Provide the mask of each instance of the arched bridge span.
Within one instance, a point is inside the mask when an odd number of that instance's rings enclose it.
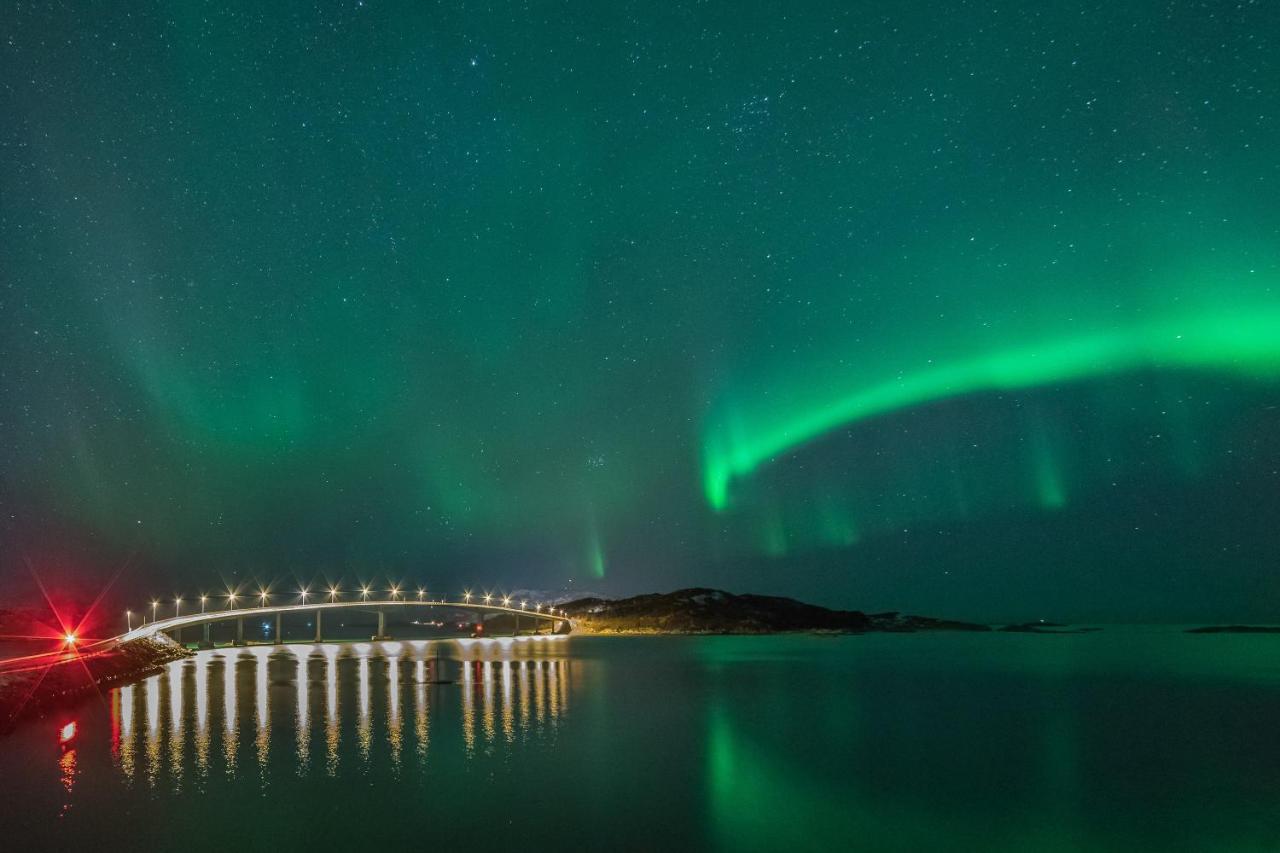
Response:
[[[275,624],[275,641],[280,643],[283,615],[297,613],[315,613],[316,642],[322,639],[322,615],[326,611],[351,609],[376,611],[378,615],[378,630],[373,639],[388,639],[385,623],[385,610],[393,608],[422,607],[472,611],[482,613],[500,613],[515,616],[518,631],[520,620],[529,619],[534,627],[548,627],[552,633],[572,630],[572,621],[562,613],[526,609],[499,604],[458,601],[402,598],[387,600],[327,601],[281,605],[271,605],[197,612],[158,619],[136,627],[113,639],[120,643],[164,633],[176,632],[190,626],[203,625],[206,629],[205,637],[208,641],[208,628],[216,622],[237,621],[237,643],[244,643],[244,619],[256,619],[273,615]]]

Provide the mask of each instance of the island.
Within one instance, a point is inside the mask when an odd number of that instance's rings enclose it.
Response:
[[[560,605],[572,620],[574,634],[608,635],[697,634],[768,634],[786,632],[822,632],[856,634],[875,632],[907,633],[921,631],[991,631],[989,625],[892,612],[869,613],[853,610],[834,610],[784,597],[732,593],[711,588],[689,588],[663,594],[648,594],[613,600],[594,597],[578,599]]]
[[[1006,633],[1057,634],[1077,634],[1098,632],[1101,628],[1090,626],[1073,626],[1060,623],[1042,621],[1006,625],[996,630]]]

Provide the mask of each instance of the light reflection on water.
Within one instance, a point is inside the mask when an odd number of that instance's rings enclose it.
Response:
[[[0,836],[14,849],[75,850],[127,830],[129,849],[171,850],[175,824],[199,829],[181,839],[184,849],[244,849],[246,827],[272,826],[277,849],[419,849],[505,850],[549,837],[587,849],[982,851],[1276,850],[1280,824],[1272,805],[1280,783],[1280,743],[1272,724],[1280,709],[1280,637],[1204,636],[1136,629],[1084,635],[618,638],[262,647],[210,651],[50,719],[35,721],[0,741]]]
[[[131,684],[111,691],[113,764],[125,782],[134,781],[139,738],[145,759],[145,783],[154,788],[161,783],[176,794],[187,780],[203,786],[211,765],[215,739],[221,739],[221,764],[227,779],[241,777],[240,746],[248,736],[262,787],[270,785],[273,763],[288,761],[297,777],[312,774],[313,724],[322,726],[324,775],[337,776],[344,759],[357,754],[364,772],[384,758],[392,773],[399,773],[405,750],[418,762],[427,762],[434,718],[432,704],[453,701],[461,711],[455,722],[467,755],[501,742],[515,744],[517,716],[525,735],[554,722],[567,705],[567,663],[555,650],[556,639],[527,641],[443,641],[445,659],[437,658],[436,644],[423,641],[221,648],[199,652],[192,658],[175,662],[141,682],[141,708],[138,688]],[[291,730],[273,744],[272,733],[285,726]],[[292,743],[291,755],[280,752],[282,743]]]

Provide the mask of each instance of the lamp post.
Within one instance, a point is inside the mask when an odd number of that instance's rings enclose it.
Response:
[[[157,611],[159,604],[159,600],[157,599],[152,601],[151,605],[153,614],[151,622],[156,622]]]
[[[175,618],[180,617],[180,607],[182,600],[180,597],[175,596],[174,602],[175,606]]]
[[[465,603],[469,603],[472,597],[472,593],[469,591],[464,591],[463,598]]]
[[[339,593],[339,589],[335,586],[331,586],[329,589],[329,596],[331,603],[336,603]]]
[[[201,612],[202,614],[206,612],[206,608],[207,600],[208,596],[202,593],[199,598],[201,607]]]
[[[268,594],[267,590],[263,589],[259,592],[260,603],[260,607],[265,607],[267,603],[268,599]]]
[[[126,609],[127,630],[130,631],[132,630],[132,626],[131,621],[132,614],[131,610]]]
[[[420,586],[417,590],[417,600],[422,601],[426,593],[425,589]]]

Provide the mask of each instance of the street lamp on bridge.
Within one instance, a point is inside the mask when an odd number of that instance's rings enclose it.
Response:
[[[127,630],[132,631],[131,619],[132,615],[132,610],[126,609]]]
[[[485,604],[490,604],[492,600],[493,596],[491,593],[486,592],[483,596],[483,600]]]
[[[472,593],[468,590],[463,592],[463,596],[464,602],[469,603],[472,597]]]
[[[426,593],[426,589],[420,586],[417,590],[417,601],[423,601]]]
[[[361,589],[361,598],[363,601],[367,601],[370,593],[370,587],[364,585]]]
[[[175,608],[175,618],[180,616],[180,607],[182,600],[180,596],[175,596],[174,600]]]
[[[151,604],[152,609],[153,613],[152,618],[152,622],[156,621],[157,611],[159,604],[160,603],[158,599],[154,599]]]
[[[239,596],[235,591],[227,591],[226,596],[228,601],[227,605],[228,609],[233,609]]]
[[[398,585],[392,584],[389,589],[389,592],[393,601],[397,600],[400,594],[400,590]]]
[[[339,589],[335,586],[331,586],[329,589],[329,596],[331,603],[336,602],[339,594]]]
[[[303,604],[306,604],[309,593],[308,589],[304,587],[299,591],[299,595]]]
[[[259,597],[260,599],[260,606],[265,607],[268,602],[269,592],[265,589],[260,589]]]
[[[202,615],[206,610],[206,605],[208,596],[205,594],[201,594],[199,597],[201,608]]]

